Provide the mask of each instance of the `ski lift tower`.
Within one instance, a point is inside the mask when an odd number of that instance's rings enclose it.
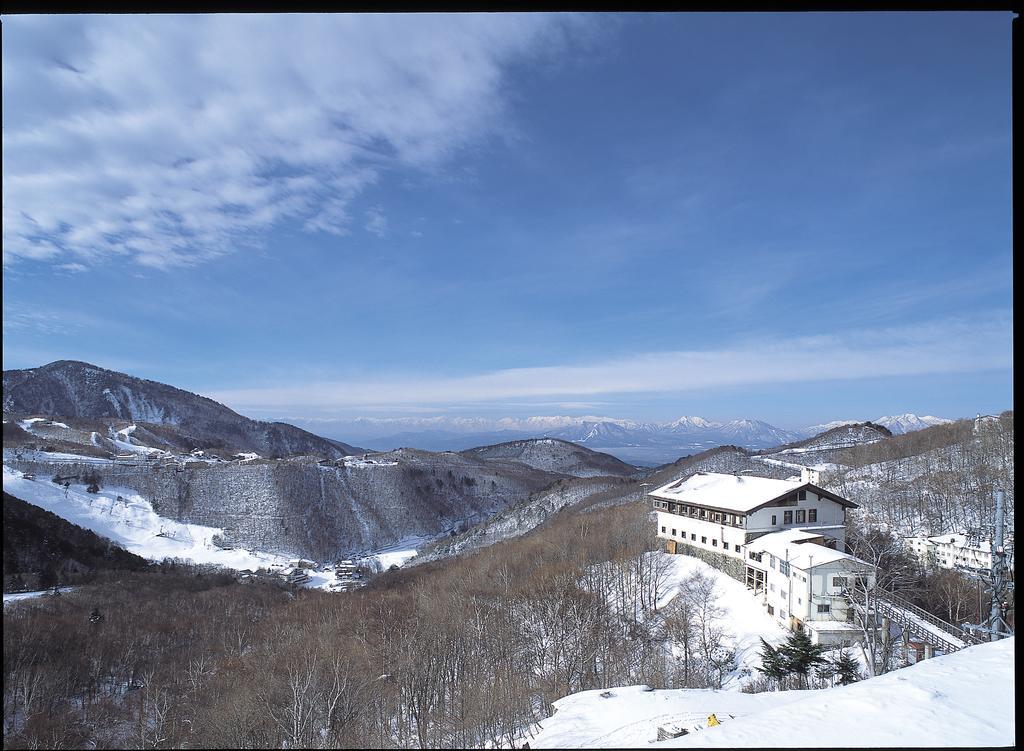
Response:
[[[994,533],[991,545],[992,559],[990,571],[982,575],[982,581],[986,584],[991,596],[991,606],[990,615],[986,622],[979,624],[965,624],[963,628],[974,633],[988,634],[991,642],[1014,635],[1005,620],[1005,605],[1009,588],[1006,558],[1007,554],[1004,544],[1004,491],[996,488],[994,494],[996,503]]]

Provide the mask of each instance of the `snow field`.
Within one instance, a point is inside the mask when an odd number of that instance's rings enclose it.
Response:
[[[531,748],[720,747],[802,748],[807,747],[909,747],[1012,746],[1015,742],[1014,701],[1014,638],[983,644],[851,685],[810,691],[789,691],[752,694],[730,691],[680,689],[652,691],[636,686],[582,692],[555,701],[556,715],[542,722],[540,732],[529,740]],[[686,736],[655,743],[658,725],[675,723],[690,730]],[[708,728],[706,719],[713,712],[722,724]]]

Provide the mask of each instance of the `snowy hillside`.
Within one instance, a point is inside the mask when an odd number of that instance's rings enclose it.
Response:
[[[541,723],[541,731],[529,740],[531,748],[601,748],[646,747],[656,740],[658,725],[675,722],[689,729],[688,735],[652,744],[659,747],[907,747],[1014,746],[1015,740],[1014,677],[1015,640],[1011,638],[999,642],[979,645],[852,685],[809,691],[792,691],[751,694],[722,690],[651,690],[637,686],[583,692],[555,701],[556,714]],[[707,725],[707,717],[713,712],[722,723],[714,728]]]
[[[234,570],[283,569],[288,567],[289,560],[300,556],[239,548],[221,549],[214,541],[223,535],[223,529],[195,524],[181,523],[158,514],[149,501],[129,488],[107,487],[90,494],[82,484],[71,484],[66,488],[50,481],[26,477],[22,472],[3,466],[3,490],[15,497],[51,512],[70,522],[110,540],[130,552],[152,561],[174,558],[202,564],[211,564]],[[363,559],[375,558],[382,569],[403,563],[415,554],[416,546],[426,542],[426,537],[364,553]],[[333,569],[322,571],[310,571],[307,587],[330,590],[339,586]]]

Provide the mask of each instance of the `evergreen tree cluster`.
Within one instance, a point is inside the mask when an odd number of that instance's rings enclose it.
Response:
[[[820,679],[827,680],[838,678],[840,685],[847,685],[860,679],[859,666],[855,660],[842,650],[837,658],[830,660],[823,655],[829,649],[824,645],[813,643],[801,625],[787,639],[781,646],[774,647],[762,638],[762,666],[757,669],[781,688],[795,679],[796,687],[802,689],[808,688],[811,671],[814,670]]]

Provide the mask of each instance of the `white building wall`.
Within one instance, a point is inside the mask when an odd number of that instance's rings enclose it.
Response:
[[[858,575],[873,579],[873,575],[868,569],[859,569],[848,559],[817,565],[808,571],[791,565],[789,575],[782,574],[780,565],[786,561],[765,552],[758,567],[766,570],[766,587],[763,603],[772,608],[771,614],[782,625],[789,626],[791,616],[803,621],[823,622],[848,620],[849,606],[842,596],[844,585],[836,582],[837,576],[852,584],[853,576]],[[818,612],[818,604],[829,604],[826,612]]]
[[[747,520],[747,531],[778,531],[794,528],[814,529],[820,527],[821,534],[837,539],[837,550],[845,553],[845,510],[843,506],[829,499],[819,496],[811,491],[807,491],[805,499],[792,506],[770,506],[749,514]],[[818,511],[815,522],[807,522],[807,512],[811,509]],[[797,521],[797,511],[803,511],[803,521]],[[786,523],[786,512],[792,512],[791,521]]]
[[[738,528],[706,521],[687,516],[657,511],[657,536],[662,539],[686,543],[700,549],[730,555],[737,558],[742,558],[741,547],[744,543],[746,529]]]

